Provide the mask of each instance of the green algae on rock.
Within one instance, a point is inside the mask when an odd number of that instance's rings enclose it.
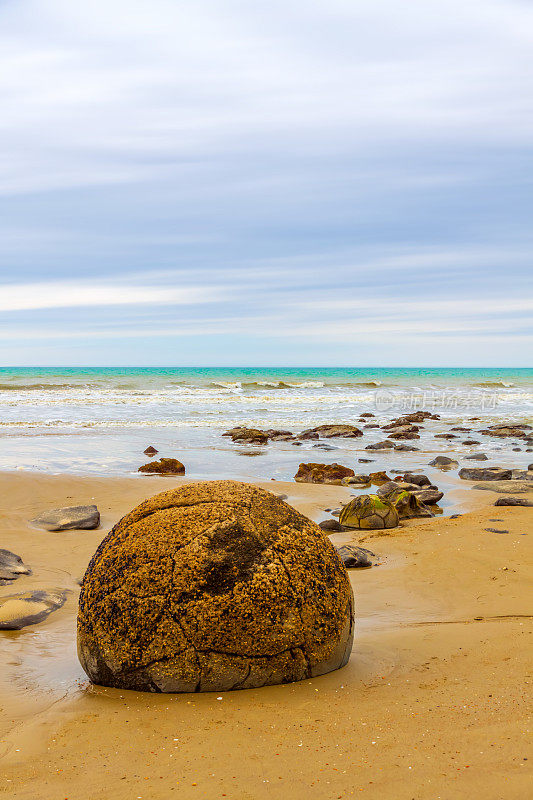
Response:
[[[385,529],[397,527],[399,523],[399,515],[394,505],[387,500],[381,498],[375,494],[357,496],[343,508],[339,517],[339,522],[343,527],[359,529]]]
[[[81,664],[93,682],[109,686],[159,692],[217,691],[289,682],[324,674],[347,664],[353,640],[353,595],[347,574],[331,543],[317,525],[266,490],[233,481],[210,481],[191,484],[153,496],[127,514],[102,542],[89,564],[81,589],[78,618],[78,651]]]

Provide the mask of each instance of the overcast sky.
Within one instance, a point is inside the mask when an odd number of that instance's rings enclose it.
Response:
[[[411,365],[532,366],[533,4],[527,0],[223,0],[90,0],[0,0],[0,365]]]

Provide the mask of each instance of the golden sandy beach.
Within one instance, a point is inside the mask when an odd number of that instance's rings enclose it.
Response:
[[[367,797],[377,800],[525,800],[531,796],[532,777],[528,714],[531,708],[532,508],[494,507],[495,493],[460,489],[472,510],[460,517],[410,521],[393,530],[334,534],[333,542],[361,542],[381,557],[379,567],[349,571],[356,599],[356,635],[351,660],[345,668],[322,677],[295,684],[219,694],[154,695],[100,688],[89,684],[75,657],[75,629],[78,583],[97,545],[115,522],[142,499],[184,482],[173,478],[86,478],[6,473],[0,476],[0,545],[21,555],[34,574],[0,590],[0,596],[30,588],[70,588],[68,602],[41,624],[20,631],[0,632],[0,795],[27,800],[139,800],[231,798],[235,800]],[[95,502],[103,515],[99,530],[49,533],[32,528],[27,521],[44,509]],[[345,487],[265,482],[263,488],[288,495],[288,502],[313,519],[351,494]],[[508,531],[505,535],[485,531],[491,527]]]

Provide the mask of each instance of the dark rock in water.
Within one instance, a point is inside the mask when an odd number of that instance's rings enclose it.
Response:
[[[406,431],[402,431],[394,432],[389,434],[388,438],[398,440],[407,440],[420,439],[420,435],[417,433]]]
[[[521,448],[520,447],[516,447],[514,448],[511,449],[515,452],[517,452],[521,451]]]
[[[357,474],[355,475],[346,477],[342,479],[342,485],[348,485],[365,486],[370,484],[370,476],[365,474]]]
[[[391,479],[386,472],[382,471],[377,471],[379,472],[374,472],[369,474],[369,478],[370,482],[379,486],[386,482],[391,481]]]
[[[458,462],[450,457],[444,456],[438,456],[429,463],[430,466],[443,467],[454,467],[458,466]]]
[[[510,480],[512,477],[512,470],[499,467],[492,467],[488,468],[462,468],[459,472],[459,478],[466,480],[495,481]]]
[[[366,430],[371,429],[375,429],[379,428],[379,425],[375,424],[366,424],[362,427]]]
[[[358,458],[358,462],[361,463],[373,463],[374,460],[372,459],[362,458]]]
[[[354,568],[364,568],[371,567],[372,565],[371,557],[375,557],[375,554],[371,551],[365,548],[357,547],[350,545],[345,545],[335,548],[344,565],[347,569]]]
[[[327,519],[318,523],[319,527],[324,531],[333,532],[338,532],[343,530],[343,528],[340,524],[337,519]]]
[[[495,506],[508,506],[533,507],[533,501],[528,500],[524,498],[508,497],[502,497],[495,502]]]
[[[302,443],[298,441],[295,441],[291,442],[292,446],[302,446]]]
[[[78,654],[83,668],[93,682],[118,688],[157,692],[180,692],[219,691],[284,683],[314,677],[346,665],[352,648],[354,601],[349,579],[328,537],[312,522],[273,495],[257,487],[232,481],[208,481],[190,484],[152,497],[126,515],[103,541],[89,565],[81,588],[78,618]]]
[[[526,436],[525,429],[531,426],[523,425],[516,425],[503,425],[489,426],[489,428],[479,431],[479,433],[502,438],[509,437],[514,437],[521,438]]]
[[[392,433],[416,433],[420,430],[418,426],[410,423],[403,422],[399,420],[397,420],[387,425],[382,426],[382,429],[388,431]]]
[[[420,501],[425,505],[434,505],[440,501],[443,498],[444,494],[442,491],[437,490],[428,488],[423,488],[425,489],[420,489],[413,492]]]
[[[449,433],[443,433],[439,434],[435,434],[433,438],[449,440],[453,439],[458,438],[456,435]]]
[[[293,439],[294,435],[291,431],[274,429],[269,429],[264,431],[265,435],[272,441],[289,441]]]
[[[412,452],[417,451],[420,449],[418,448],[413,446],[403,445],[398,445],[394,448],[396,452]]]
[[[158,451],[155,447],[151,446],[149,446],[143,451],[145,455],[152,456],[158,453]]]
[[[360,416],[362,418],[373,418],[375,415],[373,413],[369,412],[363,412],[365,413],[361,413]]]
[[[488,460],[488,457],[483,453],[476,453],[478,454],[467,455],[469,456],[464,456],[465,460],[469,460],[484,461]]]
[[[0,586],[10,584],[22,575],[31,575],[32,571],[28,566],[23,563],[21,557],[8,550],[0,549]]]
[[[338,449],[337,447],[328,444],[322,443],[318,443],[320,444],[315,444],[311,446],[314,448],[322,449],[324,451],[332,451]]]
[[[461,427],[452,427],[451,430],[453,432],[470,432],[471,430],[471,428]]]
[[[353,477],[355,473],[352,469],[343,466],[336,463],[332,464],[310,463],[300,463],[298,471],[294,477],[295,482],[318,483],[340,485],[343,479],[349,477]]]
[[[395,447],[391,441],[382,441],[376,443],[367,445],[364,450],[377,450],[392,449]]]
[[[31,520],[31,524],[45,529],[49,531],[61,531],[73,529],[84,530],[89,530],[97,528],[100,522],[100,515],[96,505],[86,505],[88,506],[67,507],[49,511]]]
[[[267,444],[269,438],[266,432],[258,429],[253,429],[242,426],[240,426],[225,432],[223,435],[230,436],[233,442],[255,444]]]
[[[407,472],[403,474],[404,481],[410,483],[415,484],[421,487],[431,486],[431,481],[425,475],[421,474],[415,474]]]
[[[28,592],[0,597],[0,630],[19,630],[29,625],[37,624],[42,621],[51,613],[63,605],[67,596],[67,590],[46,591],[42,590],[33,590]]]
[[[311,430],[308,431],[305,431],[298,435],[298,439],[305,440],[317,440],[321,437],[319,437],[318,433],[317,433]]]
[[[508,530],[502,529],[488,528],[483,529],[488,532],[500,534],[508,534],[509,532]]]
[[[379,497],[386,497],[389,493],[398,489],[399,485],[396,481],[392,480],[381,483],[376,491],[376,495]],[[402,483],[402,489],[404,486]]]
[[[347,424],[328,424],[309,429],[302,432],[301,436],[312,434],[325,438],[333,438],[337,437],[344,438],[357,438],[363,435],[362,431],[355,426]]]
[[[151,462],[140,467],[139,467],[138,471],[142,473],[149,474],[176,475],[185,475],[185,466],[179,460],[171,458],[162,458],[157,461]]]
[[[528,471],[533,471],[533,463],[532,463],[528,465],[527,468]]]
[[[480,441],[476,440],[472,440],[470,439],[462,442],[463,445],[469,446],[476,445],[480,444]]]

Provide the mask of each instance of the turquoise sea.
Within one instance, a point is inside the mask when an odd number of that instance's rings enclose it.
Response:
[[[533,369],[341,368],[64,368],[0,368],[0,468],[119,474],[135,472],[144,448],[153,443],[163,455],[188,455],[193,475],[204,476],[221,474],[285,477],[291,476],[296,450],[283,442],[269,447],[263,459],[251,458],[258,449],[236,451],[220,433],[236,424],[296,430],[325,422],[353,421],[363,412],[373,412],[379,421],[422,408],[441,414],[443,421],[460,422],[476,415],[489,425],[491,420],[530,421],[533,407]],[[370,429],[357,448],[377,439],[379,434]],[[436,444],[430,438],[421,440],[421,446],[433,453]],[[483,443],[484,449],[498,444]]]

